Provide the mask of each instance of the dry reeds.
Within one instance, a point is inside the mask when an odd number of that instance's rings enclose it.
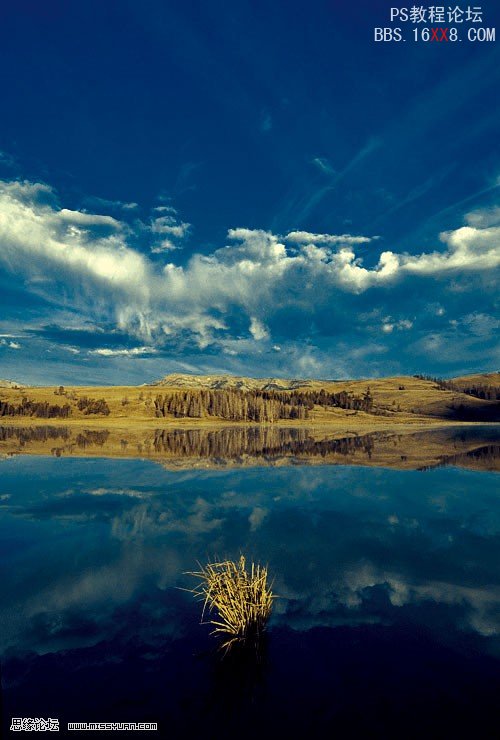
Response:
[[[268,572],[267,567],[252,563],[250,568],[247,572],[245,556],[241,555],[238,561],[227,560],[222,562],[209,563],[205,566],[200,565],[201,571],[188,573],[199,579],[200,583],[190,591],[196,596],[203,600],[202,623],[206,613],[213,613],[215,617],[207,621],[215,627],[212,633],[226,638],[221,647],[227,650],[237,644],[243,645],[258,644],[264,632],[271,613],[274,596],[267,582]]]

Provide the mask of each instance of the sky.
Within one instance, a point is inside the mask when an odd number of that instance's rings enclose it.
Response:
[[[0,10],[0,377],[31,384],[145,383],[172,372],[333,379],[421,373],[444,377],[499,369],[498,273],[500,261],[500,43],[468,41],[469,28],[500,28],[500,9],[496,0],[472,4],[483,22],[467,20],[467,2],[443,6],[463,11],[462,22],[390,22],[390,7],[401,9],[395,0],[308,0],[213,0],[85,0],[20,0]],[[462,41],[433,43],[413,40],[425,27],[456,28]],[[375,28],[401,28],[405,42],[375,42]]]

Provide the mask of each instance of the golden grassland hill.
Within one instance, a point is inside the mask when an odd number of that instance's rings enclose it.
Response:
[[[461,394],[466,390],[484,386],[497,391],[500,396],[500,373],[485,373],[451,379],[447,382],[451,386],[440,388],[440,380],[423,376],[399,376],[386,378],[336,381],[317,379],[296,379],[264,378],[258,379],[238,376],[222,375],[200,376],[185,374],[170,374],[152,384],[156,387],[169,388],[188,388],[233,389],[271,391],[292,391],[301,392],[325,390],[330,393],[338,393],[344,391],[359,397],[369,388],[374,398],[374,411],[397,411],[436,416],[448,415],[450,407],[464,405],[474,409],[480,408],[481,404],[476,404]]]
[[[476,374],[467,376],[463,376],[455,378],[451,381],[453,388],[463,391],[463,392],[480,398],[492,400],[500,400],[500,373],[494,373]]]
[[[500,372],[489,372],[491,373],[474,374],[456,377],[452,379],[455,385],[465,387],[476,384],[479,385],[483,385],[491,387],[500,387]]]
[[[204,398],[211,392],[219,397],[242,398],[248,394],[258,397],[269,395],[274,399],[288,399],[309,394],[318,401],[320,391],[332,395],[345,394],[352,398],[362,399],[369,389],[371,400],[370,411],[353,408],[343,408],[315,402],[308,410],[307,419],[297,418],[293,423],[302,424],[318,423],[339,425],[348,422],[361,427],[367,424],[376,427],[381,424],[420,423],[427,421],[498,420],[498,403],[475,397],[456,389],[443,389],[432,379],[404,376],[385,378],[340,381],[316,380],[256,379],[223,375],[211,376],[168,375],[154,384],[141,386],[35,387],[17,387],[13,381],[0,388],[0,415],[10,422],[29,418],[34,421],[50,419],[55,422],[60,414],[56,409],[66,409],[62,416],[67,423],[120,423],[126,420],[136,424],[179,424],[179,416],[170,413],[163,403],[159,414],[157,399],[169,397],[188,399],[181,409],[180,415],[197,417],[197,423],[208,424],[234,420],[215,409],[215,415],[211,415],[198,403],[194,403],[195,413],[189,412],[189,399]],[[483,380],[493,386],[500,380],[497,372],[488,374],[455,379],[457,386],[463,382],[466,388],[472,377],[477,384]],[[56,411],[39,413],[41,404]],[[290,423],[289,417],[278,423]],[[15,409],[22,409],[22,417]]]

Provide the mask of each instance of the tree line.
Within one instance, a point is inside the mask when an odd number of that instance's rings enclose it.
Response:
[[[0,399],[0,417],[11,416],[23,416],[41,418],[67,418],[73,413],[70,404],[58,405],[60,404],[52,404],[47,401],[41,401],[39,402],[23,397],[20,403],[11,403]],[[86,415],[93,414],[101,414],[106,416],[110,414],[110,409],[105,399],[90,399],[86,397],[82,397],[77,404],[77,408]]]
[[[296,398],[296,402],[304,404],[308,409],[312,409],[316,405],[326,408],[331,407],[336,407],[348,410],[364,411],[370,413],[374,412],[374,402],[369,386],[361,396],[357,396],[347,391],[333,392],[329,392],[324,389],[309,391],[295,391],[291,394]]]
[[[500,400],[500,386],[489,385],[485,383],[473,383],[469,385],[456,384],[452,380],[448,380],[427,375],[418,374],[413,377],[423,380],[431,381],[435,383],[438,389],[459,392],[476,397],[480,399],[493,401]]]
[[[110,410],[108,405],[105,399],[93,399],[83,396],[78,400],[77,404],[77,408],[81,411],[86,415],[93,414],[102,414],[106,416],[110,414]]]
[[[21,402],[17,404],[13,404],[6,401],[0,401],[0,417],[7,416],[26,416],[42,418],[68,418],[71,413],[71,407],[68,403],[62,406],[57,404],[51,404],[48,402],[37,402],[24,397]]]
[[[239,390],[227,389],[229,390],[209,390],[173,392],[159,395],[154,399],[155,413],[157,417],[173,416],[177,418],[183,417],[200,418],[207,416],[211,416],[233,421],[273,422],[283,419],[307,419],[309,414],[306,406],[296,403],[291,403],[286,399],[282,399],[278,395],[259,391],[244,392]]]
[[[371,412],[373,408],[373,399],[369,389],[360,397],[347,392],[330,393],[322,389],[318,391],[265,391],[261,390],[243,391],[238,389],[208,390],[197,390],[175,391],[157,395],[154,401],[155,413],[157,417],[179,417],[201,418],[207,416],[216,417],[232,421],[273,422],[283,419],[293,420],[309,418],[309,413],[316,404],[324,408],[333,407]]]

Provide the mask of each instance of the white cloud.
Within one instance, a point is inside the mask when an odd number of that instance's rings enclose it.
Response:
[[[124,234],[119,230],[105,237],[68,225],[69,213],[73,219],[75,212],[61,212],[54,203],[54,195],[49,187],[35,183],[3,182],[0,186],[0,237],[2,245],[0,261],[11,272],[20,274],[35,285],[34,291],[45,291],[54,299],[58,293],[61,301],[79,305],[86,304],[91,311],[106,316],[112,311],[119,324],[132,320],[129,308],[132,304],[136,322],[146,328],[141,318],[149,302],[151,267],[143,255],[127,246]]]
[[[477,228],[486,228],[492,226],[500,225],[500,206],[491,206],[493,207],[476,210],[467,214],[466,215],[465,219],[468,225]]]
[[[159,254],[180,249],[182,245],[182,241],[186,239],[190,233],[191,229],[191,224],[181,221],[177,217],[177,212],[172,206],[160,206],[153,209],[154,212],[163,214],[152,219],[150,223],[146,228],[152,233],[154,240],[150,250],[152,254]]]
[[[59,222],[63,223],[72,224],[78,226],[88,227],[95,226],[109,226],[118,229],[122,228],[123,224],[111,216],[90,214],[85,212],[62,209],[53,215],[55,223]]]
[[[111,488],[102,487],[98,488],[85,490],[85,493],[94,496],[106,496],[110,495],[117,496],[122,496],[141,499],[148,498],[150,494],[146,491],[128,488]]]
[[[151,248],[151,253],[156,254],[161,254],[159,253],[174,251],[181,248],[175,244],[169,239],[163,239]]]
[[[251,320],[249,330],[254,339],[258,341],[269,338],[269,333],[267,329],[264,324],[255,317],[251,317]]]
[[[354,236],[349,234],[338,235],[322,234],[317,234],[304,231],[291,231],[286,237],[286,241],[289,242],[299,244],[326,244],[330,245],[345,244],[363,244],[368,243],[379,237]]]
[[[164,213],[177,214],[177,210],[172,206],[162,205],[161,206],[157,206],[152,209],[155,212],[160,213]]]
[[[157,351],[155,348],[143,346],[144,347],[136,347],[129,349],[117,349],[101,348],[89,351],[89,355],[99,355],[107,357],[114,357],[118,356],[123,357],[131,357],[156,353]]]
[[[478,228],[467,226],[453,231],[445,232],[440,235],[440,239],[448,247],[445,252],[424,253],[418,256],[404,255],[401,259],[401,271],[408,274],[433,275],[441,275],[445,273],[465,271],[477,271],[493,269],[500,265],[500,227],[492,228]]]
[[[0,346],[9,347],[7,348],[14,349],[20,349],[22,345],[20,343],[10,340],[9,342],[6,338],[1,338],[0,341]]]
[[[239,335],[239,328],[231,335],[230,313],[236,310],[247,318],[252,341],[264,343],[271,339],[272,317],[277,311],[296,310],[303,315],[318,315],[375,288],[387,289],[416,277],[432,284],[443,278],[449,288],[457,277],[482,272],[487,276],[500,262],[499,238],[500,228],[468,226],[441,234],[442,248],[430,253],[411,254],[383,251],[373,265],[366,267],[355,251],[356,245],[372,242],[375,237],[290,232],[284,239],[267,231],[243,228],[229,229],[227,245],[208,254],[194,253],[184,265],[154,261],[128,244],[132,235],[128,226],[111,217],[59,208],[54,190],[42,183],[0,182],[0,265],[28,282],[32,291],[100,323],[109,322],[145,343],[134,350],[94,350],[95,355],[144,354],[170,337],[194,337],[200,349],[215,343],[238,353],[238,347],[227,345]],[[189,233],[189,224],[179,220],[171,206],[159,206],[149,230],[158,240],[152,251],[169,253]],[[298,370],[312,375],[319,367],[313,349],[297,354]],[[385,333],[412,328],[412,320],[388,318],[383,321]],[[146,234],[142,223],[134,237]],[[103,236],[102,226],[109,227]]]
[[[177,221],[173,216],[168,215],[159,217],[153,220],[151,226],[151,231],[156,234],[166,234],[180,238],[184,238],[188,234],[191,224]]]
[[[45,203],[45,202],[56,203],[55,191],[48,185],[44,183],[35,183],[28,181],[12,180],[10,181],[0,181],[2,194],[7,193],[14,199],[18,201],[30,203],[34,201]]]
[[[390,317],[386,317],[382,325],[382,331],[385,333],[392,333],[394,329],[401,331],[411,329],[413,326],[413,321],[406,319],[394,320]]]

